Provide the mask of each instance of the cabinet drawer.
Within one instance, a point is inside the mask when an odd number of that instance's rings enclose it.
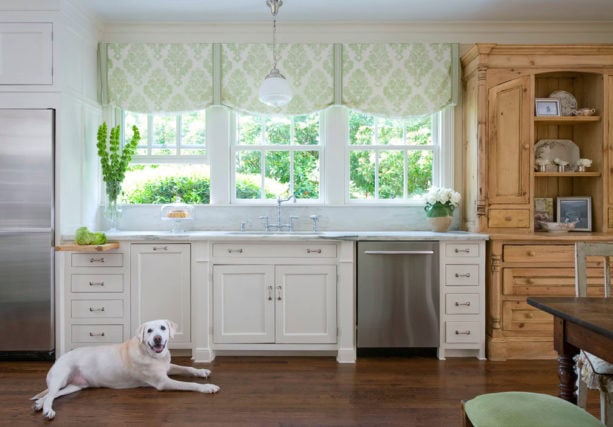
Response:
[[[504,301],[502,305],[503,314],[502,317],[502,328],[505,335],[514,336],[536,336],[551,337],[553,333],[553,317],[541,310],[535,308],[522,301]]]
[[[479,282],[479,265],[473,264],[447,264],[445,267],[445,284],[448,286],[477,286]]]
[[[123,292],[123,276],[118,274],[105,275],[105,274],[94,275],[88,274],[73,274],[71,277],[71,291],[75,293],[106,292]]]
[[[103,325],[72,325],[71,327],[72,343],[120,343],[124,341],[123,330],[123,325],[117,324],[107,324]]]
[[[123,317],[123,300],[73,300],[71,303],[71,314],[72,318],[92,318],[115,317]]]
[[[503,252],[503,262],[531,262],[536,263],[541,262],[545,262],[549,263],[556,262],[570,263],[570,265],[574,265],[574,245],[504,245]]]
[[[119,253],[107,253],[103,254],[97,253],[71,253],[71,266],[76,267],[119,267],[123,266],[123,254]]]
[[[514,210],[510,209],[490,209],[489,212],[488,226],[491,228],[527,228],[530,224],[530,210],[518,209]]]
[[[454,243],[452,244],[445,244],[445,257],[479,257],[479,244],[467,243],[459,244]]]
[[[461,322],[454,321],[450,322],[446,322],[446,343],[477,343],[480,341],[481,331],[481,322]]]
[[[333,258],[337,256],[335,244],[318,244],[318,243],[299,245],[270,245],[246,244],[236,243],[238,244],[220,243],[213,245],[213,256],[218,257],[246,258],[279,257],[287,258],[288,257],[313,258]]]
[[[467,293],[447,293],[445,297],[446,306],[445,311],[446,314],[479,314],[479,294]]]
[[[504,268],[502,278],[502,289],[504,295],[513,296],[575,296],[574,280],[574,268],[527,268]]]

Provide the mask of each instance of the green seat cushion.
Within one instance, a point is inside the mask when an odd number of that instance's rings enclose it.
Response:
[[[596,418],[584,410],[575,405],[560,398],[544,394],[525,392],[503,392],[480,395],[466,402],[464,406],[465,413],[475,427],[592,427],[603,427],[602,423]]]

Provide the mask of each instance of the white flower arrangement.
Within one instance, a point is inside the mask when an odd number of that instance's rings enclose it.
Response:
[[[559,166],[566,166],[570,163],[569,162],[558,158],[555,158],[554,161],[555,164]]]
[[[576,165],[578,166],[587,167],[591,167],[592,163],[592,160],[590,159],[585,158],[581,158],[577,160]]]
[[[433,217],[440,216],[440,210],[445,210],[450,215],[459,204],[461,200],[461,194],[449,188],[435,187],[431,187],[424,196],[424,199],[426,203],[425,208],[428,217]]]
[[[536,164],[540,166],[543,166],[551,164],[551,161],[548,159],[541,158],[537,158],[535,161]]]

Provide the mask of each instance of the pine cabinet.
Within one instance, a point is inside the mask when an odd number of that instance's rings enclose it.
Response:
[[[191,264],[189,243],[164,243],[148,244],[132,243],[130,253],[131,264],[132,314],[132,328],[134,332],[140,324],[146,321],[157,319],[168,319],[177,323],[178,329],[171,343],[171,348],[191,348],[191,285],[190,274]]]
[[[214,320],[214,342],[219,343],[336,343],[336,267],[331,265],[217,265],[213,268]]]
[[[487,346],[488,360],[553,357],[551,316],[537,312],[525,303],[528,296],[573,295],[574,267],[573,249],[575,240],[611,240],[613,228],[613,190],[609,187],[613,173],[611,154],[613,143],[613,45],[514,45],[476,44],[462,55],[464,92],[463,103],[464,154],[464,229],[491,235],[487,245]],[[542,198],[554,207],[549,221],[556,221],[557,199],[570,197],[589,198],[591,205],[591,230],[557,235],[540,230],[534,202]],[[535,162],[537,144],[546,140],[569,140],[577,147],[580,157],[593,160],[592,166],[585,171],[574,170],[574,164],[562,172],[551,165],[543,171]],[[536,115],[535,99],[548,97],[555,91],[567,91],[576,99],[577,107],[596,108],[596,114],[589,116],[562,115],[546,116]]]

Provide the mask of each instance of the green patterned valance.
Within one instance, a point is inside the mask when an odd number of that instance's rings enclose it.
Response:
[[[294,92],[294,97],[287,106],[276,108],[265,105],[258,100],[258,88],[272,67],[273,62],[271,45],[261,44],[223,44],[221,55],[221,104],[236,110],[254,113],[265,113],[304,114],[324,109],[334,103],[334,50],[332,44],[277,44],[278,68],[290,83]]]
[[[377,115],[392,117],[400,117],[422,115],[433,113],[455,103],[457,98],[458,68],[457,45],[416,43],[408,44],[386,43],[388,44],[343,44],[342,65],[342,104],[350,108]]]
[[[214,104],[221,104],[237,111],[257,113],[307,114],[338,103],[367,113],[391,117],[402,117],[430,114],[455,103],[458,90],[459,75],[458,46],[454,44],[401,43],[367,44],[278,44],[278,68],[286,76],[294,91],[294,97],[289,104],[279,109],[262,104],[258,99],[258,89],[264,77],[272,68],[272,52],[269,44],[230,43],[224,44],[184,43],[179,44],[159,43],[101,43],[99,47],[99,95],[101,103],[136,112],[177,112],[203,109]]]
[[[110,43],[106,45],[101,45],[99,54],[104,62],[106,49],[106,60],[107,78],[101,82],[101,97],[104,104],[110,104],[126,110],[138,112],[168,112],[187,111],[204,109],[213,103],[213,65],[212,44],[192,43],[173,44],[161,43]],[[98,65],[104,67],[104,63]]]

